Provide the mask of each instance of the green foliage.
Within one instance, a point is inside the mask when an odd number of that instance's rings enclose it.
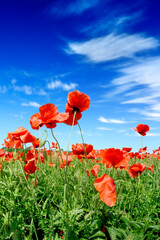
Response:
[[[127,171],[117,169],[117,170],[105,168],[100,165],[100,171],[98,177],[105,173],[112,177],[115,181],[117,192],[117,198],[116,205],[111,208],[103,203],[99,197],[98,193],[94,187],[94,182],[96,178],[92,176],[88,177],[86,173],[86,169],[91,169],[94,164],[91,160],[81,162],[76,158],[72,163],[73,167],[68,167],[66,194],[66,199],[64,196],[64,169],[49,166],[50,157],[44,152],[45,163],[39,162],[37,166],[39,169],[34,174],[30,174],[27,181],[23,169],[24,163],[18,161],[2,162],[2,168],[0,172],[0,239],[26,240],[33,239],[56,240],[60,239],[63,233],[63,239],[83,240],[87,239],[96,240],[102,240],[107,238],[107,240],[116,240],[120,239],[129,240],[156,240],[160,239],[160,195],[159,186],[160,182],[159,171],[159,161],[152,159],[139,160],[138,162],[145,162],[149,167],[152,163],[154,167],[153,173],[147,169],[137,178],[130,178]],[[37,186],[31,182],[33,178],[38,180]],[[136,159],[131,159],[130,165],[134,163]]]

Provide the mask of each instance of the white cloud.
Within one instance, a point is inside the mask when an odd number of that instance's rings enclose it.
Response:
[[[117,130],[118,133],[125,133],[127,131],[125,130]]]
[[[147,136],[152,136],[150,137],[155,136],[160,136],[160,133],[147,133],[146,137]]]
[[[152,95],[154,96],[148,96],[137,98],[134,99],[121,102],[123,104],[130,104],[141,103],[145,103],[150,104],[155,103],[154,97],[155,99],[157,96]]]
[[[97,127],[98,130],[107,131],[113,130],[114,129],[102,127]]]
[[[31,86],[23,85],[25,86],[16,86],[14,85],[13,87],[14,91],[21,92],[23,92],[27,95],[31,95],[33,92],[33,90]]]
[[[95,6],[100,1],[98,0],[91,0],[93,1],[87,0],[74,0],[74,1],[70,3],[66,1],[66,2],[59,0],[57,4],[54,3],[52,7],[51,5],[48,9],[45,10],[47,11],[51,14],[58,15],[62,17],[63,15],[63,17],[67,15],[76,14],[82,14],[84,11],[89,9]]]
[[[74,1],[74,2],[70,4],[67,10],[68,13],[71,14],[80,14],[84,12],[86,10],[95,6],[99,1],[100,0],[94,0],[90,1],[84,0],[77,0],[79,1]]]
[[[11,83],[14,84],[18,81],[16,79],[12,79]]]
[[[76,83],[68,83],[70,84],[64,83],[59,80],[53,81],[53,80],[49,83],[48,84],[48,89],[52,89],[52,90],[57,88],[61,88],[66,91],[69,91],[74,89],[79,85]]]
[[[120,71],[121,77],[114,79],[111,83],[113,91],[107,93],[105,97],[112,95],[118,95],[122,97],[124,101],[121,101],[121,104],[134,104],[133,108],[128,110],[128,112],[138,113],[148,118],[145,119],[159,121],[160,117],[160,90],[159,92],[160,86],[160,57],[154,57],[150,58],[142,58],[135,63],[130,66],[121,67]],[[140,108],[137,106],[140,105]]]
[[[18,80],[14,79],[11,81],[13,90],[17,92],[22,92],[27,95],[31,95],[33,94],[37,95],[46,96],[48,93],[42,88],[37,88],[39,87],[34,88],[31,86],[26,85],[20,86],[16,85],[17,81]]]
[[[28,103],[23,103],[20,105],[25,106],[38,107],[42,106],[36,102],[30,102]]]
[[[90,136],[88,137],[93,136],[93,134],[89,132],[86,132],[82,131],[82,134],[86,136]],[[77,131],[76,134],[81,135],[81,132],[79,131]]]
[[[24,114],[26,114],[26,112],[21,112],[23,113],[15,114],[9,114],[12,116],[17,118],[24,119]]]
[[[0,93],[6,93],[7,92],[7,88],[4,84],[4,86],[0,86]]]
[[[45,96],[49,94],[42,88],[37,90],[36,89],[37,95]]]
[[[123,120],[113,119],[107,119],[102,116],[101,115],[98,119],[99,121],[105,123],[109,123],[122,124],[127,123],[127,122]]]
[[[70,54],[76,54],[83,55],[87,57],[89,61],[97,63],[107,61],[118,59],[123,57],[128,58],[132,57],[137,53],[145,50],[152,49],[153,49],[159,46],[159,42],[156,39],[149,37],[148,38],[142,35],[130,35],[124,34],[116,35],[112,33],[104,37],[96,38],[90,40],[82,43],[69,43],[69,49],[65,51]]]

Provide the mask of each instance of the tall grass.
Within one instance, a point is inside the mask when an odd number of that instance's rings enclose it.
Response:
[[[23,169],[24,163],[18,160],[14,160],[2,162],[2,167],[0,173],[0,239],[27,240],[31,239],[42,240],[70,239],[77,240],[92,239],[94,240],[107,239],[115,240],[119,239],[138,240],[143,240],[160,239],[160,178],[159,174],[160,168],[160,161],[154,158],[148,158],[137,161],[148,166],[153,165],[154,171],[146,170],[137,178],[130,178],[127,171],[119,169],[107,168],[100,164],[100,171],[98,177],[105,173],[114,179],[117,191],[117,197],[116,204],[112,208],[103,203],[99,197],[98,193],[94,187],[94,182],[96,178],[91,175],[88,177],[86,173],[86,169],[91,169],[96,163],[90,159],[83,159],[83,162],[75,158],[69,166],[67,171],[68,183],[68,193],[67,204],[64,200],[64,182],[61,175],[64,175],[64,169],[47,165],[55,159],[50,160],[50,155],[45,154],[45,164],[39,161],[37,165],[39,169],[34,174],[30,174],[28,180],[26,180],[26,175]],[[129,165],[135,164],[135,159],[130,159]],[[36,180],[39,180],[36,186]]]

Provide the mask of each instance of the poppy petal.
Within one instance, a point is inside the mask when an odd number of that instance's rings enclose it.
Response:
[[[30,124],[32,128],[32,129],[39,130],[39,127],[44,125],[40,117],[39,113],[35,113],[37,114],[32,115],[30,119]]]
[[[116,187],[114,183],[114,180],[109,176],[105,174],[104,175],[99,178],[98,178],[94,181],[94,185],[96,189],[99,193],[99,196],[103,202],[107,205],[111,207],[115,205],[116,199]]]

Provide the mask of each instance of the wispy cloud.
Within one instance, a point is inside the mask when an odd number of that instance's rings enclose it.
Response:
[[[31,107],[29,106],[33,107],[37,107],[37,108],[41,106],[39,103],[35,102],[29,102],[27,103],[23,103],[20,105],[24,106],[28,106]]]
[[[66,83],[61,82],[63,81],[58,80],[54,81],[52,80],[49,84],[48,82],[48,87],[47,85],[48,89],[54,90],[52,89],[60,88],[66,91],[69,91],[74,89],[79,85],[76,83],[68,83],[70,84]]]
[[[159,121],[160,115],[160,90],[159,92],[160,84],[160,56],[156,57],[142,59],[135,63],[131,65],[133,66],[123,67],[119,70],[122,76],[113,80],[111,83],[114,89],[112,94],[121,94],[124,100],[120,104],[134,104],[132,105],[138,104],[133,108],[127,111],[132,112],[138,113],[144,116],[149,118],[151,120],[155,120]],[[142,106],[138,108],[139,104],[143,105],[143,109]]]
[[[117,130],[118,133],[125,133],[127,131],[125,130]]]
[[[96,63],[118,59],[123,57],[124,58],[130,58],[134,56],[135,54],[145,50],[153,49],[158,47],[159,45],[159,41],[154,38],[136,34],[132,35],[123,34],[117,35],[113,33],[112,33],[104,37],[96,38],[95,38],[85,42],[69,43],[69,48],[65,50],[69,54],[76,54],[86,56],[89,62],[90,61]]]
[[[82,134],[86,136],[90,136],[89,137],[94,135],[90,132],[82,131]],[[79,131],[77,131],[76,134],[81,135],[81,132]]]
[[[114,130],[111,128],[101,127],[97,127],[97,130],[106,131]]]
[[[33,92],[33,90],[31,86],[23,85],[25,86],[15,86],[14,84],[13,89],[13,90],[19,92],[23,92],[27,95],[31,95]]]
[[[0,86],[0,93],[6,93],[7,92],[7,88],[4,84],[4,86]]]
[[[134,24],[137,22],[142,21],[142,11],[138,11],[132,12],[130,13],[126,8],[124,13],[124,7],[123,10],[120,8],[118,8],[114,11],[107,12],[109,11],[105,9],[104,9],[102,14],[96,18],[95,22],[90,24],[82,29],[82,32],[84,32],[89,36],[103,36],[107,33],[110,33],[110,29],[112,29],[112,32],[120,33],[125,32],[125,29]]]
[[[27,95],[32,95],[32,94],[44,96],[48,94],[47,93],[44,89],[39,87],[38,89],[38,87],[36,88],[33,87],[28,85],[24,85],[20,86],[16,84],[18,82],[17,79],[12,79],[11,84],[12,82],[12,89],[16,92],[21,92]]]
[[[151,137],[156,136],[154,137],[159,136],[160,136],[160,133],[147,133],[146,137],[147,136]]]
[[[99,121],[105,123],[110,123],[121,124],[128,123],[126,121],[117,119],[107,119],[102,116],[101,115],[98,119]]]
[[[72,14],[76,14],[80,15],[81,14],[85,11],[91,8],[96,6],[98,4],[99,0],[91,0],[93,1],[87,0],[75,0],[71,2],[59,0],[57,3],[55,3],[47,8],[45,11],[46,12],[50,14],[53,14],[59,16],[64,16],[64,17]]]
[[[10,114],[10,116],[17,118],[24,119],[24,114],[25,116],[26,112],[22,112],[18,114]]]

